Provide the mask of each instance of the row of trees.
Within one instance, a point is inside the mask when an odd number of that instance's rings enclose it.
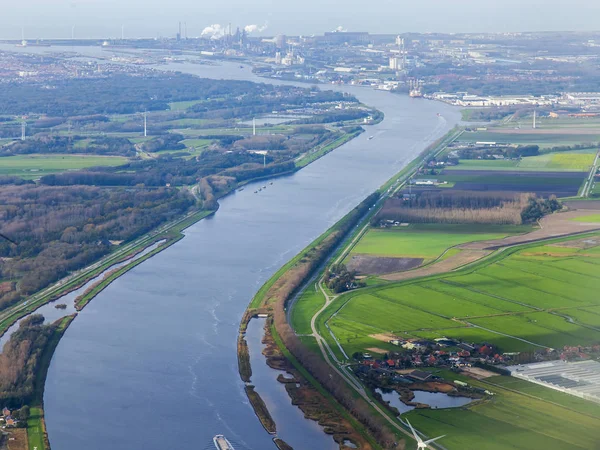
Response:
[[[523,222],[522,213],[529,204],[532,194],[488,193],[457,191],[450,193],[441,193],[429,191],[408,201],[396,198],[387,200],[385,205],[373,220],[373,225],[389,220],[410,223],[451,223],[455,224],[464,223],[491,224],[519,224]]]

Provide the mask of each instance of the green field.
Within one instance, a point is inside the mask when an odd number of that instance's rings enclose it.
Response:
[[[192,101],[185,101],[175,102],[169,103],[170,110],[173,111],[184,111],[193,106],[197,104],[202,102],[202,100],[194,100]]]
[[[480,131],[464,133],[460,138],[461,142],[475,143],[478,142],[491,142],[522,145],[538,145],[542,148],[549,148],[557,146],[567,146],[586,143],[595,143],[600,142],[600,133],[595,133],[591,134],[587,132],[578,133],[574,130],[565,130],[564,134],[555,132],[543,133],[539,132],[523,133],[517,133],[512,130],[504,130],[500,128],[493,128],[487,131]]]
[[[593,214],[579,217],[572,219],[573,221],[582,222],[600,222],[600,213],[598,214]]]
[[[423,258],[426,262],[437,258],[445,252],[448,248],[465,243],[484,240],[499,239],[507,236],[531,231],[531,227],[526,226],[456,225],[419,224],[406,227],[399,227],[392,229],[370,229],[352,250],[351,254],[366,254],[380,256]]]
[[[65,155],[55,154],[53,155],[24,155],[5,157],[0,158],[0,175],[6,175],[17,176],[28,179],[35,178],[48,174],[99,166],[117,166],[127,163],[127,158],[113,156],[109,157],[97,156],[71,155]]]
[[[600,440],[598,406],[594,404],[542,387],[508,377],[493,377],[482,382],[469,379],[468,384],[493,391],[495,395],[489,400],[469,408],[453,409],[431,409],[413,410],[406,415],[413,425],[428,436],[448,435],[438,442],[450,449],[473,449],[478,448],[490,450],[520,449],[524,450],[539,449],[555,450],[580,449],[598,449]]]
[[[30,416],[27,421],[27,426],[28,448],[31,450],[38,449],[36,450],[41,450],[45,449],[44,440],[43,425],[42,427],[43,414],[42,409],[38,407],[30,407]]]
[[[321,291],[316,289],[314,285],[312,285],[303,292],[293,310],[291,321],[294,329],[298,334],[311,334],[311,319],[315,312],[324,305],[325,301],[324,297]]]
[[[571,246],[530,244],[521,249],[500,254],[494,259],[456,273],[369,288],[354,292],[342,297],[342,303],[333,302],[319,318],[318,325],[321,331],[326,322],[348,355],[371,347],[390,348],[385,340],[377,340],[374,336],[380,334],[391,334],[403,337],[435,338],[444,336],[475,343],[490,342],[506,352],[530,350],[537,347],[559,348],[565,345],[584,345],[600,343],[600,306],[600,246],[582,248],[590,245],[590,238],[585,246],[576,240]],[[406,246],[414,254],[433,255],[443,247],[443,241],[433,243],[415,238]],[[338,345],[328,333],[322,332],[332,347]],[[370,244],[368,251],[384,251]],[[452,236],[447,237],[446,246],[452,243]],[[386,254],[398,254],[395,249]]]
[[[521,160],[460,160],[459,164],[455,166],[449,166],[446,170],[450,171],[457,170],[486,170],[509,171],[559,171],[588,172],[593,164],[597,149],[591,149],[587,151],[582,150],[567,152],[541,154],[543,155],[522,158]]]

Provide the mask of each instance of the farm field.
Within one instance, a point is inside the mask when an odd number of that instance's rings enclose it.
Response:
[[[0,158],[0,175],[17,176],[28,179],[37,178],[47,174],[98,166],[118,166],[126,163],[128,158],[113,156],[108,157],[100,156],[74,155],[62,155],[58,154],[48,155],[34,155],[24,155],[4,157]]]
[[[449,170],[444,170],[442,174],[436,177],[441,182],[445,181],[453,184],[453,189],[475,191],[502,191],[535,193],[544,197],[555,195],[559,197],[568,197],[576,195],[586,176],[587,172],[553,171],[546,171],[494,170],[461,170],[459,165],[457,169]]]
[[[460,160],[459,164],[455,166],[450,166],[445,169],[450,172],[458,170],[485,170],[508,171],[546,171],[550,172],[555,171],[582,172],[589,171],[594,160],[597,149],[581,150],[567,152],[542,154],[537,156],[525,157],[520,160]]]
[[[491,225],[487,226],[459,225],[416,224],[406,227],[399,227],[391,229],[382,229],[372,228],[365,234],[354,248],[350,254],[365,254],[379,256],[422,258],[426,262],[436,259],[451,247],[464,243],[484,240],[499,239],[511,235],[524,233],[530,231],[531,227]]]
[[[600,212],[599,214],[595,214],[579,217],[572,219],[573,221],[582,222],[600,222]]]
[[[595,143],[600,142],[600,134],[597,128],[582,128],[558,129],[550,128],[546,129],[542,128],[534,130],[518,130],[507,128],[492,128],[486,131],[480,131],[464,133],[460,138],[461,142],[471,143],[480,142],[492,142],[522,145],[537,145],[541,148],[550,148],[558,146],[568,146],[586,143]]]
[[[565,395],[555,391],[542,393],[538,389],[551,390],[525,382],[513,383],[513,377],[492,377],[483,382],[468,380],[471,385],[491,390],[495,395],[489,400],[469,408],[455,409],[424,409],[411,411],[405,415],[415,427],[429,436],[448,435],[439,442],[449,449],[484,448],[488,450],[521,449],[525,450],[542,448],[550,450],[557,450],[578,448],[583,449],[597,449],[599,417],[592,409],[598,409],[596,404]]]
[[[342,296],[343,303],[333,302],[319,319],[320,328],[329,317],[327,324],[348,355],[372,347],[388,348],[388,336],[426,338],[448,337],[474,343],[488,342],[495,345],[505,352],[530,350],[543,347],[560,348],[565,345],[586,345],[600,343],[600,298],[597,294],[600,283],[600,233],[586,238],[567,239],[548,245],[530,244],[497,257],[488,263],[482,263],[454,274],[446,274],[423,280],[414,280],[368,288]],[[331,337],[330,346],[337,345]],[[322,333],[329,340],[329,333]]]

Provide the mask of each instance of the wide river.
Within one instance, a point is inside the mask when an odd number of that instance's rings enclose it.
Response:
[[[214,434],[224,433],[238,449],[275,449],[270,437],[260,424],[248,402],[237,370],[236,341],[239,321],[253,294],[278,268],[411,161],[430,143],[443,135],[461,119],[457,110],[443,104],[366,88],[332,86],[356,95],[362,102],[385,112],[385,120],[350,142],[293,175],[278,179],[257,195],[253,185],[222,200],[218,214],[189,228],[183,240],[120,277],[91,302],[72,324],[56,350],[46,381],[45,404],[47,427],[52,447],[57,450],[211,449]],[[279,435],[297,450],[334,448],[332,440],[295,413],[274,411],[274,417],[287,417],[296,422],[281,424]],[[218,65],[174,64],[171,69],[212,78],[239,79],[267,82],[235,64]],[[38,53],[52,49],[30,49]]]

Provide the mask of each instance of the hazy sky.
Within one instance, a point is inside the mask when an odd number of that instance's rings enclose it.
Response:
[[[20,38],[22,26],[28,39],[43,37],[70,37],[75,25],[75,37],[118,37],[124,24],[126,37],[139,37],[174,36],[179,20],[187,22],[188,36],[198,36],[208,25],[217,24],[239,26],[268,24],[264,35],[284,34],[299,35],[321,34],[341,26],[346,29],[368,31],[374,33],[396,33],[408,31],[426,32],[430,31],[449,32],[577,30],[600,30],[600,0],[341,0],[0,0],[0,38]]]

